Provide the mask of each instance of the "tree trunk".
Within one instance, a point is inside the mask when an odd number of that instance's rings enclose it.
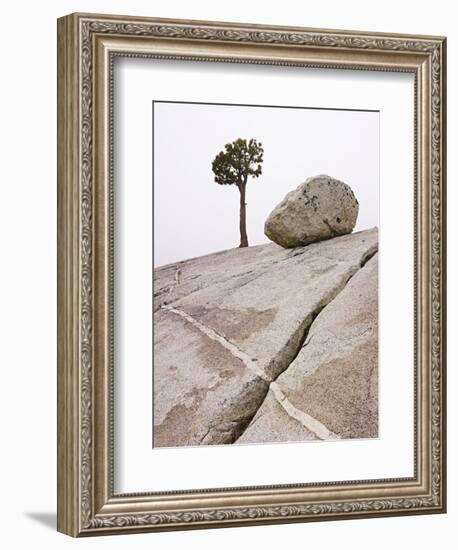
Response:
[[[239,185],[240,197],[240,243],[239,247],[248,247],[248,241],[246,229],[246,208],[245,197],[246,183],[242,183]]]

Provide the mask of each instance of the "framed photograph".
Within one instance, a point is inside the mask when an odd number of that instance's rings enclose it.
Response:
[[[445,38],[75,13],[58,21],[58,530],[72,536],[80,536],[445,512],[445,429]]]

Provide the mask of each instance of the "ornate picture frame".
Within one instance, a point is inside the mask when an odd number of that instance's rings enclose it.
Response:
[[[74,14],[58,19],[58,530],[72,536],[80,536],[357,518],[446,512],[445,366],[445,139],[446,41],[444,37],[399,35],[244,24],[87,14]],[[193,60],[413,73],[415,80],[415,302],[415,390],[414,477],[406,478],[295,484],[287,486],[271,485],[146,493],[114,494],[113,487],[113,235],[112,182],[113,160],[112,128],[113,104],[112,60],[121,57]]]

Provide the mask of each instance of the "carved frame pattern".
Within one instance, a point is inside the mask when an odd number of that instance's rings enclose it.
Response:
[[[75,536],[92,534],[207,526],[221,526],[354,517],[411,513],[441,512],[445,511],[445,373],[444,369],[445,269],[445,120],[444,113],[445,91],[445,39],[432,37],[407,37],[333,31],[263,27],[203,22],[171,21],[77,14],[60,19],[61,79],[61,123],[63,137],[69,136],[71,123],[76,134],[71,143],[78,149],[77,168],[71,173],[71,160],[61,160],[59,183],[61,190],[60,209],[70,209],[71,194],[67,185],[78,183],[77,205],[73,204],[72,228],[62,219],[60,254],[69,258],[68,246],[73,243],[73,272],[63,261],[60,283],[60,308],[64,306],[62,334],[68,334],[70,325],[76,329],[72,362],[67,349],[59,350],[60,390],[77,392],[73,400],[69,397],[59,410],[61,429],[71,431],[59,442],[62,461],[59,476],[59,530]],[[223,506],[213,509],[191,509],[127,513],[117,510],[111,513],[97,510],[94,500],[95,488],[94,428],[95,422],[94,397],[94,274],[94,42],[99,35],[132,38],[195,41],[203,42],[263,44],[327,50],[328,54],[334,50],[370,51],[377,55],[389,52],[403,52],[407,55],[422,54],[430,71],[430,210],[430,288],[431,316],[429,320],[430,342],[430,446],[427,450],[430,471],[428,491],[422,495],[381,498],[376,497],[377,484],[373,482],[373,493],[361,498],[316,501],[287,505]],[[367,70],[414,70],[394,66],[375,66],[366,60],[350,66]],[[317,62],[282,61],[277,63],[310,66],[343,67],[339,62]],[[128,52],[117,51],[114,55],[179,58],[179,55],[145,54],[130,47]],[[272,61],[224,57],[224,62],[272,63]],[[77,308],[71,306],[67,296],[69,292],[78,294]],[[218,58],[190,55],[185,59],[214,60]],[[78,96],[78,108],[69,107],[70,98]],[[76,461],[69,455],[76,452],[79,456]],[[76,81],[78,90],[69,90]],[[58,156],[71,155],[68,149]]]

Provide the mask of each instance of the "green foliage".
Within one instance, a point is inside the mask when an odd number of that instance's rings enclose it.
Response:
[[[249,176],[256,178],[262,174],[263,151],[262,143],[256,141],[256,139],[250,139],[247,143],[246,139],[239,138],[231,143],[226,144],[224,149],[218,153],[212,163],[212,167],[215,177],[215,182],[221,185],[235,185],[239,186],[246,185]]]

